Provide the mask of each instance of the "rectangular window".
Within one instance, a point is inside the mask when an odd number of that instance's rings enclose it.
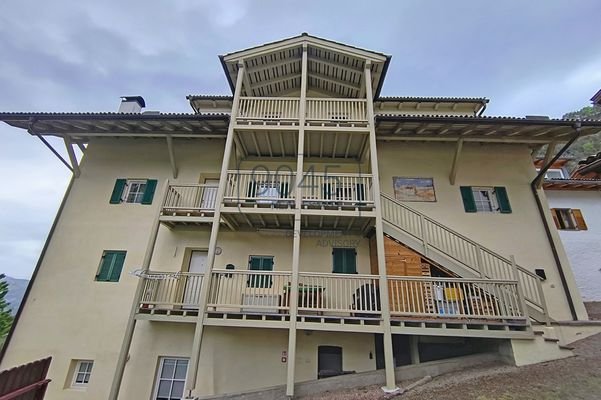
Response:
[[[512,212],[507,191],[505,187],[475,187],[461,186],[460,191],[465,210],[467,212],[510,213]]]
[[[188,366],[188,359],[182,358],[176,358],[160,357],[159,367],[155,384],[155,389],[153,397],[154,400],[178,400],[183,399],[186,378]]]
[[[586,230],[588,229],[580,209],[560,208],[552,208],[551,211],[557,229],[562,230]]]
[[[113,282],[118,282],[122,271],[126,254],[126,251],[118,251],[108,250],[103,252],[101,261],[100,266],[96,275],[96,281]]]
[[[110,200],[110,204],[128,203],[137,204],[142,204],[147,205],[152,204],[152,202],[157,184],[157,180],[151,179],[127,179],[121,178],[116,180]]]
[[[72,383],[72,387],[84,387],[88,385],[90,378],[92,370],[93,365],[93,361],[89,360],[79,360],[76,364],[74,371]]]
[[[493,188],[481,187],[472,188],[473,194],[477,212],[495,212],[498,210],[498,206],[495,194]]]
[[[146,189],[146,184],[147,186],[146,180],[128,180],[126,183],[125,193],[123,197],[124,197],[124,202],[129,203],[141,203]]]
[[[357,274],[356,263],[356,257],[357,253],[355,248],[334,248],[332,252],[333,258],[333,273]]]
[[[249,256],[249,270],[254,271],[273,271],[274,260],[274,256]],[[257,274],[249,276],[247,283],[247,287],[264,288],[268,288],[272,286],[272,277],[268,275]]]

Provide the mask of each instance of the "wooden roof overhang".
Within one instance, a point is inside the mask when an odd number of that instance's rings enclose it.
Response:
[[[575,120],[501,117],[467,116],[400,115],[376,115],[376,132],[378,140],[425,141],[453,141],[476,142],[522,143],[535,146],[554,142],[559,143],[569,141],[575,134],[575,125],[580,124],[580,136],[590,135],[601,132],[601,121],[586,120],[582,121]]]
[[[117,137],[154,138],[158,137],[211,138],[221,137],[225,138],[229,122],[229,114],[201,114],[109,113],[0,113],[0,120],[14,127],[25,129],[31,134],[37,136],[49,136],[68,137],[74,142],[86,143],[90,137]]]
[[[243,95],[261,97],[280,96],[300,90],[301,65],[303,46],[307,46],[308,66],[308,89],[316,91],[328,96],[343,98],[365,98],[364,70],[367,61],[371,62],[372,87],[375,99],[379,95],[391,57],[384,54],[347,45],[303,33],[298,36],[219,56],[230,86],[233,93],[240,62],[244,63],[246,70]]]
[[[572,179],[550,179],[543,182],[543,188],[546,190],[560,190],[583,191],[601,191],[601,180]]]

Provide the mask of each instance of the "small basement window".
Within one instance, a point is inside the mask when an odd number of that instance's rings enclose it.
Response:
[[[89,360],[78,360],[76,364],[73,376],[72,387],[77,388],[85,387],[88,385],[90,378],[93,366],[93,361]]]
[[[558,230],[586,230],[588,229],[580,209],[562,208],[551,208],[552,217]]]

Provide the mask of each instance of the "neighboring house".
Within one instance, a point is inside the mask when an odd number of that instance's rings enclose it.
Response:
[[[601,301],[601,152],[579,162],[577,167],[572,174],[568,174],[564,167],[566,160],[558,160],[547,173],[543,185],[552,215],[573,269],[577,284],[585,301]],[[541,165],[541,160],[537,160],[537,167]]]
[[[174,399],[284,385],[287,395],[294,395],[295,383],[346,373],[384,369],[388,390],[396,388],[394,366],[452,357],[477,351],[497,352],[518,365],[563,357],[571,354],[553,339],[571,332],[561,321],[588,318],[556,230],[542,190],[536,190],[531,151],[545,144],[567,142],[579,129],[582,136],[599,131],[601,122],[481,116],[488,101],[482,98],[384,97],[380,94],[391,56],[303,34],[219,57],[232,91],[232,96],[189,95],[192,114],[143,113],[144,99],[125,96],[119,113],[0,113],[1,120],[36,137],[55,136],[65,140],[73,177],[39,261],[1,363],[2,368],[52,354],[48,399]],[[74,148],[84,152],[79,164]]]
[[[600,90],[591,98],[591,102],[595,105],[601,105],[601,90]]]

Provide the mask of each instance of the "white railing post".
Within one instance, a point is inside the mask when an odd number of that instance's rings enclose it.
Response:
[[[523,291],[522,286],[519,279],[519,273],[517,265],[515,261],[515,257],[511,254],[510,258],[512,269],[514,279],[516,282],[516,286],[521,310],[527,321],[529,322],[529,318],[528,311],[525,300]]]

